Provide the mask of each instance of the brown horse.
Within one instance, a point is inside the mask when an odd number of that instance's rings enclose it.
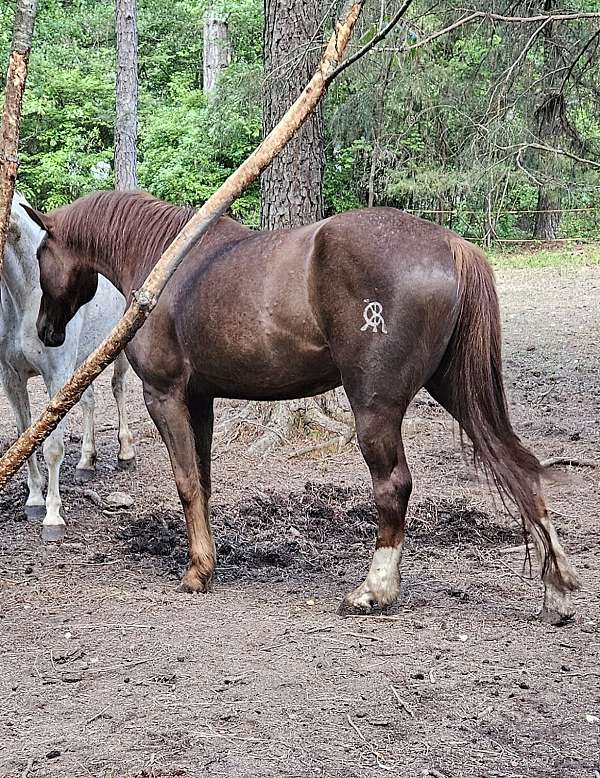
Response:
[[[499,311],[492,272],[482,252],[446,229],[388,207],[343,213],[304,228],[259,233],[223,217],[186,257],[146,323],[125,350],[142,383],[146,405],[167,446],[187,525],[189,564],[181,586],[187,592],[208,590],[215,568],[215,550],[209,521],[210,465],[214,397],[281,400],[321,393],[343,383],[354,413],[359,444],[371,474],[379,521],[376,549],[366,580],[345,598],[347,606],[364,610],[391,604],[398,598],[405,517],[412,485],[401,434],[401,424],[409,403],[423,385],[454,417],[473,443],[474,454],[503,494],[514,502],[535,542],[545,586],[543,618],[556,624],[572,616],[567,593],[577,588],[577,578],[562,549],[545,508],[540,487],[542,467],[516,436],[510,422],[502,380]],[[39,336],[47,346],[62,345],[67,322],[94,293],[100,272],[128,297],[142,284],[156,260],[193,214],[193,209],[171,206],[141,192],[92,194],[47,215],[28,209],[29,215],[48,233],[38,252],[43,293],[38,321]]]

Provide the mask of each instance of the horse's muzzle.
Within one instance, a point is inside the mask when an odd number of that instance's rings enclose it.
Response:
[[[44,314],[40,313],[37,322],[37,328],[38,336],[44,345],[48,347],[59,347],[63,345],[65,340],[65,332],[64,328],[57,328],[53,323],[49,322]]]

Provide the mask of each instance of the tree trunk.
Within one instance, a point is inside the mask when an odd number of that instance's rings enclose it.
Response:
[[[29,56],[37,7],[37,0],[18,0],[15,15],[11,52],[7,72],[4,106],[0,136],[0,274],[2,269],[6,239],[10,218],[10,214],[18,167],[18,146],[22,103],[27,73]]]
[[[296,97],[316,63],[318,57],[310,50],[319,39],[321,0],[264,0],[264,52],[263,131],[265,136],[280,119],[285,106]],[[299,132],[261,177],[261,229],[293,228],[319,220],[323,215],[323,200],[322,185],[324,164],[322,111],[319,106]],[[272,447],[288,440],[294,430],[308,425],[327,430],[338,440],[348,442],[352,435],[351,416],[342,389],[314,398],[275,403],[250,403],[245,416],[257,415],[268,429],[249,449],[252,454],[262,454]]]
[[[116,97],[115,148],[114,164],[115,174],[115,188],[119,190],[135,189],[137,185],[137,164],[136,143],[137,139],[138,65],[138,48],[136,14],[136,0],[116,0],[116,28],[117,52]]]
[[[320,0],[264,0],[264,76],[263,99],[263,131],[265,136],[280,119],[286,106],[295,99],[318,61],[320,10]],[[319,106],[293,140],[261,177],[261,229],[291,228],[319,220],[323,213],[322,181],[323,177],[323,124],[321,108]]]
[[[544,87],[539,104],[535,112],[536,129],[540,142],[551,147],[558,147],[563,133],[562,112],[566,109],[562,89],[561,48],[554,36],[555,23],[550,23],[542,30],[544,73]],[[533,235],[535,239],[554,240],[558,237],[561,218],[561,191],[555,184],[543,182],[538,188],[538,202]],[[543,160],[545,175],[553,176],[557,173],[558,162],[552,163],[551,157],[544,155]],[[549,15],[555,10],[556,0],[543,0],[543,11]]]
[[[552,241],[558,238],[561,215],[561,198],[560,191],[547,186],[539,186],[538,193],[537,211],[535,220],[534,235],[535,239],[541,239],[547,241]]]
[[[204,18],[203,57],[203,88],[206,93],[214,92],[220,73],[229,65],[230,59],[229,35],[227,22],[212,7],[206,11]]]

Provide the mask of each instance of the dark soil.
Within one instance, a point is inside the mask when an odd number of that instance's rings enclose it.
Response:
[[[178,594],[175,589],[185,560],[184,525],[166,454],[144,410],[138,382],[131,380],[128,392],[138,455],[137,472],[116,471],[115,411],[105,375],[98,388],[99,466],[92,488],[103,501],[114,489],[129,493],[136,501],[133,510],[105,514],[74,480],[81,416],[73,412],[62,481],[69,536],[58,546],[43,546],[39,523],[24,519],[24,473],[0,495],[0,778],[199,778],[369,778],[383,775],[448,778],[598,778],[600,771],[599,471],[591,468],[562,468],[565,479],[546,486],[552,516],[584,585],[574,598],[578,616],[561,630],[537,621],[542,589],[526,568],[520,527],[470,470],[447,415],[423,393],[414,402],[403,430],[415,486],[410,506],[401,603],[382,616],[342,618],[335,614],[341,598],[364,578],[372,551],[375,516],[368,472],[354,446],[337,454],[290,458],[286,447],[258,460],[248,457],[242,441],[216,447],[213,470],[213,522],[219,565],[213,593],[204,597]],[[563,456],[597,459],[600,451],[600,374],[598,358],[599,269],[559,269],[500,273],[504,326],[506,379],[515,427],[540,458]],[[14,425],[6,401],[0,395],[0,448],[14,440]],[[35,382],[35,411],[45,399]]]
[[[270,490],[229,506],[215,505],[212,511],[213,527],[218,539],[219,579],[224,581],[245,579],[254,580],[264,580],[264,568],[284,569],[305,575],[338,568],[341,560],[354,564],[357,546],[366,554],[370,550],[376,530],[376,513],[370,490],[363,487],[341,487],[305,482],[303,491],[281,494]],[[412,506],[406,549],[413,552],[419,545],[451,546],[458,549],[466,545],[491,546],[520,542],[521,528],[497,524],[486,514],[469,507],[464,501],[451,502],[443,499],[437,501],[427,500]],[[125,542],[125,553],[137,562],[148,556],[162,560],[162,571],[180,578],[187,560],[187,543],[180,513],[176,511],[160,512],[151,510],[129,522],[116,532],[116,538]]]

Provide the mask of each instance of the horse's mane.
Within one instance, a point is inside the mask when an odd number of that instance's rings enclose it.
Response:
[[[131,256],[155,262],[193,215],[196,209],[171,205],[141,191],[103,191],[90,194],[52,213],[52,232],[70,248],[85,256],[113,261]]]

